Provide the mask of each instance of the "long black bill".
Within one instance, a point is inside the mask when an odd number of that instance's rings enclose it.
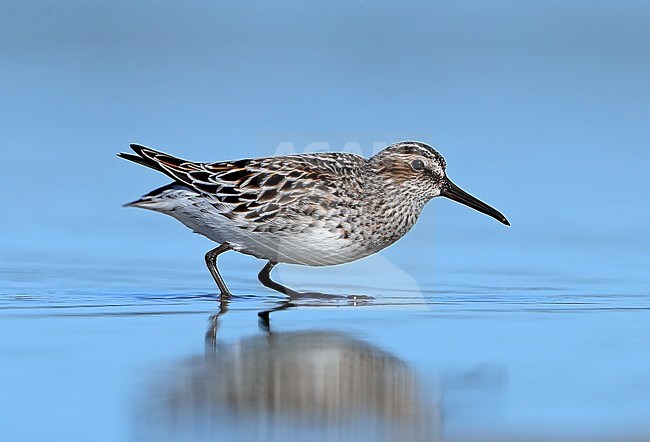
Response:
[[[441,191],[441,195],[455,201],[465,205],[485,214],[494,218],[505,225],[510,226],[509,222],[504,215],[492,207],[479,200],[463,190],[445,177],[445,182]]]

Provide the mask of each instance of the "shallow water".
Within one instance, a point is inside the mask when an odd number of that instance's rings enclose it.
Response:
[[[506,275],[494,275],[492,268],[455,270],[441,264],[433,274],[427,265],[413,265],[411,274],[380,255],[356,264],[317,271],[295,267],[276,275],[305,288],[304,273],[313,279],[312,288],[342,294],[345,287],[373,296],[371,300],[304,300],[287,307],[283,298],[255,284],[254,274],[259,262],[245,257],[235,269],[236,255],[224,255],[221,263],[234,292],[242,294],[226,304],[216,301],[208,272],[196,267],[196,274],[143,267],[103,268],[69,262],[52,267],[5,262],[0,317],[2,322],[0,384],[2,392],[3,431],[30,440],[51,438],[81,440],[92,434],[103,440],[205,440],[217,438],[256,440],[310,440],[315,433],[330,441],[366,437],[378,440],[438,440],[524,438],[617,440],[650,435],[650,354],[647,350],[650,339],[650,297],[641,281],[596,279],[567,283],[561,278],[514,268]],[[257,313],[273,309],[266,324]],[[417,250],[407,241],[401,253]]]

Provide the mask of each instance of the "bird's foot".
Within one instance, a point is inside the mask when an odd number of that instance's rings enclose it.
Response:
[[[354,305],[360,305],[367,304],[371,302],[375,299],[373,296],[367,295],[362,295],[348,295],[347,298],[349,304]]]
[[[332,294],[312,291],[302,292],[291,291],[288,295],[291,300],[325,300],[329,301],[340,300],[346,300],[353,304],[368,302],[374,299],[374,297],[367,295],[360,295],[356,294],[354,295]]]

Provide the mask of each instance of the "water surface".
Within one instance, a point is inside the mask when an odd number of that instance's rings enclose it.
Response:
[[[2,352],[3,430],[29,440],[41,438],[82,439],[92,433],[105,440],[246,438],[256,440],[309,440],[316,433],[334,439],[366,437],[388,440],[454,440],[462,438],[543,437],[555,440],[634,437],[647,434],[650,405],[649,342],[650,297],[633,281],[575,281],[570,285],[560,279],[526,285],[522,280],[541,281],[544,275],[513,272],[505,278],[514,282],[504,286],[488,276],[492,270],[468,269],[435,277],[424,266],[416,268],[409,288],[397,266],[378,256],[362,264],[382,270],[367,282],[351,279],[348,285],[375,298],[361,302],[305,300],[288,307],[282,297],[258,286],[253,279],[257,260],[226,272],[234,290],[242,295],[226,304],[217,302],[206,270],[190,276],[161,269],[157,276],[137,277],[144,269],[122,268],[103,291],[66,288],[90,286],[103,278],[107,269],[68,264],[21,273],[10,266],[0,308],[3,330],[0,346]],[[342,293],[351,272],[341,267],[326,272],[341,284],[314,281],[314,289]],[[149,290],[145,283],[173,287],[182,280],[195,289]],[[257,313],[274,309],[264,324]],[[416,278],[432,285],[418,288]]]

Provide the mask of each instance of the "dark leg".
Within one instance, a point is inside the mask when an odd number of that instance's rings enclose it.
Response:
[[[301,294],[289,288],[274,281],[270,277],[270,271],[279,263],[269,260],[268,262],[258,274],[258,279],[263,285],[286,295],[293,299],[299,298]]]
[[[230,244],[224,243],[206,253],[205,258],[206,264],[211,274],[221,293],[220,292],[221,297],[228,298],[232,296],[218,270],[217,265],[217,256],[226,251],[231,249]]]
[[[274,281],[270,277],[270,271],[279,263],[272,261],[268,261],[268,262],[259,273],[258,276],[259,281],[265,286],[288,296],[291,300],[304,299],[348,299],[348,297],[341,295],[334,295],[315,292],[298,292]]]

